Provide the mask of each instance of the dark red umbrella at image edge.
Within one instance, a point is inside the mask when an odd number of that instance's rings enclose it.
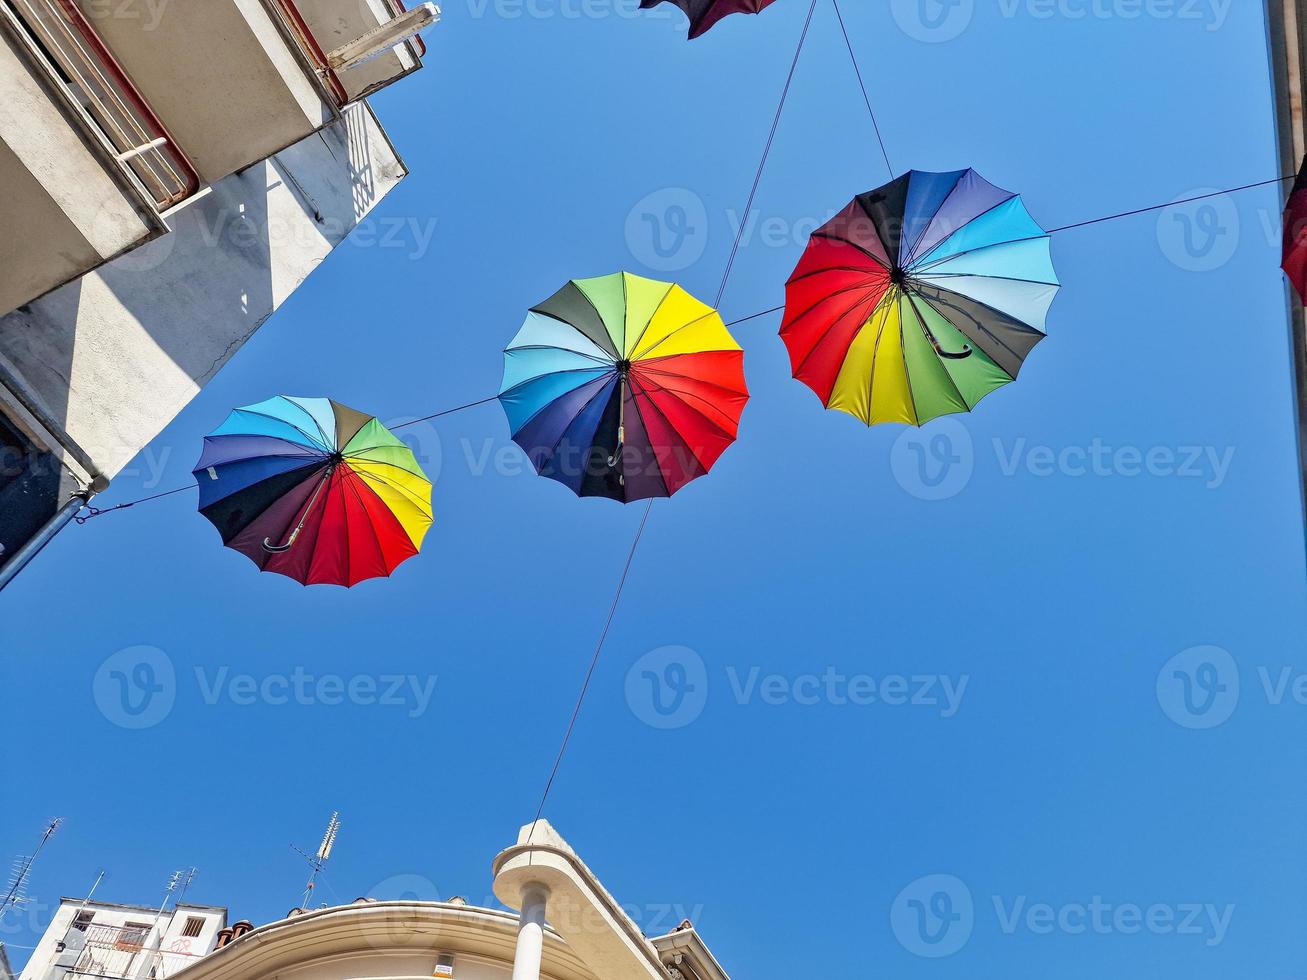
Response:
[[[1282,268],[1302,300],[1307,303],[1307,159],[1302,166],[1288,200],[1284,214],[1284,228]]]
[[[775,0],[641,0],[641,9],[651,9],[663,2],[669,2],[680,8],[690,20],[689,39],[694,39],[704,34],[724,17],[736,13],[758,14]]]

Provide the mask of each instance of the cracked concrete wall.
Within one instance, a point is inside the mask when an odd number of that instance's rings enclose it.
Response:
[[[366,104],[350,106],[341,120],[262,163],[224,179],[166,217],[171,233],[0,319],[0,362],[17,377],[26,394],[69,434],[107,476],[113,477],[178,414],[243,344],[407,172]]]

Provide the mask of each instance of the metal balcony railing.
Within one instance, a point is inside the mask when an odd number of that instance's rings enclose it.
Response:
[[[167,941],[166,946],[160,947],[159,939],[150,925],[143,923],[137,925],[115,926],[93,925],[86,929],[81,939],[80,950],[75,939],[68,944],[68,948],[78,953],[75,963],[70,972],[72,977],[94,980],[164,980],[200,959],[206,950],[194,945],[197,941],[189,938],[175,938]],[[81,935],[73,932],[72,937]]]
[[[200,188],[199,175],[73,0],[0,0],[13,12],[48,59],[53,70],[118,152],[118,160],[132,171],[153,196],[159,209],[164,210],[194,195]]]

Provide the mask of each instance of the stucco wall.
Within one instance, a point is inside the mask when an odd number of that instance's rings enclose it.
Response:
[[[183,407],[407,172],[367,107],[361,104],[351,107],[338,123],[240,174],[229,176],[167,217],[172,233],[112,262],[30,305],[0,318],[0,354],[38,405],[67,431],[109,478],[119,472]]]

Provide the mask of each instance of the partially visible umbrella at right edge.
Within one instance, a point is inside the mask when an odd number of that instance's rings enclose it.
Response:
[[[1305,159],[1287,203],[1283,220],[1283,251],[1282,268],[1302,300],[1307,303],[1307,159]]]

